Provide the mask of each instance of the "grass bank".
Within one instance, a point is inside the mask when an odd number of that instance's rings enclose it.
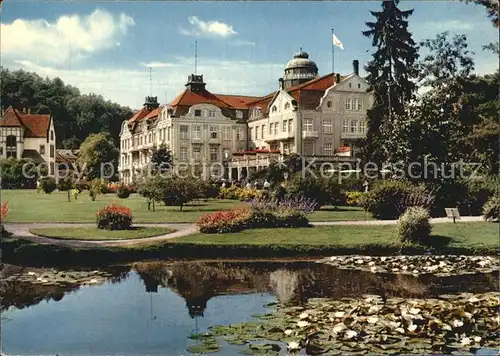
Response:
[[[30,232],[36,235],[57,239],[72,240],[121,240],[145,238],[167,234],[175,231],[174,229],[162,227],[135,227],[129,230],[104,230],[93,227],[54,227],[52,228],[46,228],[30,229]]]
[[[88,248],[71,248],[49,245],[42,245],[15,239],[6,239],[3,243],[3,260],[7,263],[37,266],[62,265],[95,265],[153,259],[210,259],[307,258],[313,259],[333,255],[348,255],[353,254],[372,255],[421,254],[428,252],[439,254],[493,255],[498,253],[499,244],[498,239],[499,224],[482,222],[473,223],[443,224],[435,224],[432,236],[435,241],[433,246],[402,246],[397,240],[395,226],[329,226],[293,229],[262,229],[248,230],[235,234],[208,235],[198,234],[170,240],[159,243],[144,243],[126,247]]]
[[[74,223],[95,222],[95,214],[99,208],[111,203],[115,203],[129,207],[133,213],[134,223],[168,223],[195,222],[200,216],[211,212],[228,210],[239,207],[244,207],[248,203],[232,200],[209,200],[205,202],[195,202],[184,207],[183,211],[179,211],[179,207],[168,207],[161,204],[156,204],[156,212],[148,211],[146,199],[136,194],[132,194],[129,198],[121,199],[114,194],[99,195],[95,201],[91,200],[87,191],[83,192],[77,200],[67,201],[67,192],[54,192],[50,194],[38,193],[34,190],[2,190],[1,195],[2,201],[9,201],[9,213],[5,222],[16,223],[36,222],[45,223]],[[326,206],[308,216],[311,221],[372,220],[371,216],[358,207],[340,207]]]

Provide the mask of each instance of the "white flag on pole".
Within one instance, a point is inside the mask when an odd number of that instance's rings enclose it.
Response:
[[[343,51],[344,49],[342,42],[337,38],[337,37],[334,33],[333,35],[333,45],[334,45],[342,49]]]

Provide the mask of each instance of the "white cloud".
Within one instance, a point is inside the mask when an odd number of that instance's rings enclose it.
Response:
[[[119,46],[118,38],[126,34],[128,28],[135,25],[133,18],[123,13],[116,17],[105,11],[97,9],[88,16],[72,15],[61,16],[55,22],[51,23],[43,19],[33,20],[16,19],[11,24],[1,24],[1,52],[3,56],[9,56],[15,59],[24,59],[35,58],[44,63],[60,64],[72,60],[79,60],[93,53],[117,46]]]
[[[235,40],[231,42],[229,42],[229,45],[236,46],[255,46],[256,44],[256,43],[252,41],[242,40]]]
[[[163,62],[153,61],[148,63],[142,62],[141,61],[140,66],[150,68],[162,68],[181,67],[185,67],[185,65],[178,63],[171,63]]]
[[[226,38],[237,34],[237,33],[232,26],[218,21],[204,21],[200,19],[196,16],[191,16],[187,19],[192,26],[190,30],[182,28],[180,30],[180,34],[194,36],[206,35],[218,37],[222,37]]]

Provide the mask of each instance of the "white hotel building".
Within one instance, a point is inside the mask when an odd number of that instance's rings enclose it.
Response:
[[[333,73],[318,77],[318,68],[305,52],[299,52],[286,65],[284,77],[279,79],[280,89],[263,97],[241,96],[214,94],[206,90],[202,75],[190,75],[185,90],[169,104],[160,106],[155,97],[147,97],[143,108],[123,123],[120,135],[120,154],[119,173],[123,182],[132,182],[149,162],[153,147],[164,143],[170,147],[174,157],[174,165],[188,167],[204,178],[222,175],[231,179],[240,179],[283,156],[292,153],[314,158],[319,161],[328,162],[354,161],[356,152],[355,145],[356,140],[365,136],[366,128],[366,111],[372,104],[372,96],[366,92],[368,85],[359,75],[358,61],[353,61],[353,73],[343,76]]]

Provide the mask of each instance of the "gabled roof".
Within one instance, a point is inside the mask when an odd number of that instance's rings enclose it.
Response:
[[[135,122],[140,120],[148,114],[150,113],[150,110],[145,107],[142,108],[142,109],[138,111],[133,115],[131,119],[129,119],[129,123],[132,124]]]
[[[197,92],[192,92],[186,88],[183,92],[176,97],[170,104],[172,107],[181,106],[190,106],[203,103],[207,104],[211,104],[216,106],[220,108],[228,108],[231,106],[224,101],[221,100],[217,95],[213,94],[208,91],[204,89]]]
[[[145,117],[144,115],[144,119],[151,119],[156,117],[159,116],[160,111],[161,111],[162,106],[159,106],[158,108],[151,110]]]
[[[13,108],[10,106],[5,112],[0,121],[0,127],[23,127],[25,131],[24,137],[46,137],[50,126],[51,119],[49,114],[44,115],[42,114],[26,114]]]
[[[230,106],[236,109],[248,109],[248,104],[256,100],[260,99],[260,97],[254,96],[229,95],[223,94],[215,94],[218,98],[226,103]]]

